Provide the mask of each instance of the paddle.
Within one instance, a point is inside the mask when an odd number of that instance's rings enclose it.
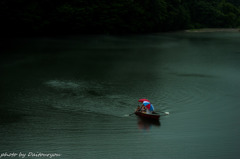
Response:
[[[167,112],[157,112],[160,113],[164,113],[165,115],[169,115],[171,113]],[[124,115],[125,116],[131,116],[136,113],[133,113]]]
[[[132,114],[127,114],[123,115],[126,117],[131,116],[135,113],[130,113]]]
[[[131,116],[136,113],[132,113],[127,116]]]
[[[169,115],[171,113],[167,112],[161,112],[159,113],[164,113],[165,115]]]
[[[171,113],[167,112],[156,112],[159,113],[164,113],[165,115],[169,115]]]

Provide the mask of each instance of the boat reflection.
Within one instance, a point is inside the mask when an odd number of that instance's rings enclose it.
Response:
[[[137,125],[138,123],[138,128],[144,130],[148,130],[152,128],[152,126],[160,127],[161,125],[160,121],[158,120],[150,120],[145,118],[137,117],[138,119],[138,121]]]

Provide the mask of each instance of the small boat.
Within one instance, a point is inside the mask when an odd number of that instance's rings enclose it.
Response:
[[[140,112],[141,111],[136,111],[135,114],[136,115],[142,118],[150,120],[159,120],[160,116],[160,114],[153,112],[151,113],[153,114],[148,114]]]

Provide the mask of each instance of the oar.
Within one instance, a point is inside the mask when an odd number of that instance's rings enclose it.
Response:
[[[129,116],[131,116],[135,114],[136,113],[133,113],[129,114]]]
[[[163,113],[166,115],[169,115],[171,113],[167,112],[160,112]]]
[[[165,115],[169,115],[171,113],[167,112],[157,112],[160,113],[164,113]]]
[[[160,113],[164,113],[165,115],[169,115],[171,113],[167,112],[157,112]],[[131,116],[136,113],[133,113],[124,115],[125,116]]]
[[[126,114],[123,116],[127,116],[125,117],[130,116],[131,116],[135,113],[130,113],[132,114]]]

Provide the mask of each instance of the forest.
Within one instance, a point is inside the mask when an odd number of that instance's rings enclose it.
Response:
[[[0,5],[1,30],[1,34],[27,34],[31,35],[68,34],[117,34],[163,32],[188,29],[205,28],[236,28],[240,26],[240,0],[110,0],[40,0],[1,0]]]

